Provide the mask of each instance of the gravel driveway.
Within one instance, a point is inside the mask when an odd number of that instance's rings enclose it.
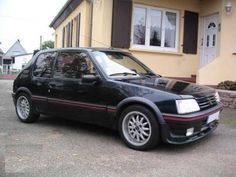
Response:
[[[206,177],[210,176],[215,177],[236,177],[236,110],[225,109],[221,115],[221,123],[217,130],[211,135],[200,141],[185,145],[176,146],[162,144],[152,151],[142,152],[133,150],[126,147],[119,137],[118,133],[111,130],[95,126],[80,123],[55,117],[50,117],[42,116],[39,121],[33,124],[24,124],[19,121],[16,116],[11,97],[12,81],[4,80],[0,80],[0,177],[10,176],[25,177],[37,176],[42,177],[47,176],[58,177],[62,176],[67,177],[87,176],[132,177],[142,177],[146,176],[161,177],[163,176],[168,177]]]

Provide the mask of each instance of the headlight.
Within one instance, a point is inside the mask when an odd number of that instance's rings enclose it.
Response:
[[[177,111],[179,114],[183,114],[188,113],[195,112],[200,110],[200,108],[196,100],[194,99],[185,99],[181,100],[176,100],[176,103]]]
[[[216,102],[220,102],[220,97],[217,91],[215,94]]]

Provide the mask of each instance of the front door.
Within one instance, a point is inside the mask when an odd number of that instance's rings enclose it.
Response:
[[[3,74],[11,74],[11,65],[7,64],[4,64],[3,67]]]
[[[31,81],[30,86],[32,95],[32,99],[35,104],[36,104],[37,108],[39,111],[44,113],[47,112],[48,108],[47,103],[47,99],[49,92],[48,88],[48,84],[51,79],[52,71],[54,62],[57,55],[57,53],[55,52],[46,52],[39,55],[35,63],[33,68],[33,72]]]
[[[3,74],[7,74],[8,73],[8,69],[7,71],[8,68],[7,65],[4,64],[3,67]]]
[[[11,71],[12,59],[3,59],[3,74],[11,74]]]
[[[84,51],[75,51],[77,52],[70,51],[66,51],[60,53],[55,64],[53,79],[49,83],[50,95],[48,99],[50,113],[60,116],[71,118],[79,119],[85,122],[97,123],[98,124],[102,122],[106,124],[108,120],[106,118],[106,103],[104,102],[103,95],[104,94],[103,83],[93,85],[88,83],[87,84],[82,82],[82,75],[99,75],[96,71],[95,67],[92,62],[88,55]]]
[[[201,67],[207,64],[213,60],[217,57],[217,53],[218,37],[218,28],[219,20],[218,22],[219,16],[220,15],[217,14],[213,15],[204,17],[203,35],[202,42],[202,54],[201,58],[200,67]]]

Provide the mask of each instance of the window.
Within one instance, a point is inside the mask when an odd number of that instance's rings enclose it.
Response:
[[[81,26],[80,21],[81,17],[81,13],[80,12],[76,18],[75,17],[76,25],[76,47],[79,47],[80,45],[80,24]]]
[[[64,26],[62,33],[62,48],[66,47],[65,46],[65,28]]]
[[[213,34],[212,46],[215,47],[216,41],[216,34]]]
[[[178,29],[178,25],[179,13],[176,11],[145,6],[136,5],[134,6],[133,17],[133,34],[132,43],[134,47],[145,47],[158,49],[165,50],[172,50],[177,51]]]
[[[55,49],[57,47],[58,39],[58,35],[56,33],[55,38]]]
[[[67,44],[66,42],[67,45],[65,46],[70,47],[70,42],[71,36],[70,38],[71,34],[71,24],[70,21],[66,27],[67,31]]]
[[[162,12],[158,10],[151,10],[150,15],[151,22],[150,31],[150,45],[153,46],[161,46],[161,41],[162,29],[161,31],[162,27]]]
[[[71,20],[70,27],[70,47],[72,47],[73,35],[73,28],[74,24],[73,26],[73,20]]]
[[[56,52],[52,52],[54,53],[44,53],[39,55],[35,64],[34,70],[33,71],[33,75],[37,77],[44,77],[48,78],[51,77],[52,70],[53,64],[54,61],[56,56]]]
[[[207,35],[207,42],[206,46],[209,47],[209,43],[210,37],[211,36]]]
[[[82,75],[88,75],[92,74],[95,75],[95,69],[93,64],[86,54],[81,52],[82,53],[63,52],[65,53],[61,53],[58,57],[55,67],[54,77],[57,78],[67,78],[78,79],[82,77]]]
[[[133,43],[136,44],[141,45],[145,45],[146,29],[146,8],[140,8],[138,7],[134,9],[134,30]]]
[[[72,20],[69,22],[68,23],[63,29],[63,39],[65,42],[65,35],[66,37],[66,45],[63,45],[67,47],[72,47],[73,39],[73,25],[74,27],[73,22],[73,20]]]

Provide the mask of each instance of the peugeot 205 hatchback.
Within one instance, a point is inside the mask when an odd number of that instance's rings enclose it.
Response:
[[[131,148],[139,150],[146,150],[154,147],[161,141],[176,144],[182,144],[191,142],[204,137],[216,129],[218,124],[219,114],[222,109],[218,94],[214,89],[186,82],[164,78],[154,73],[147,67],[130,54],[122,51],[110,49],[82,48],[69,48],[65,49],[59,49],[42,51],[36,54],[15,79],[13,89],[13,95],[17,116],[23,122],[28,123],[36,121],[40,114],[47,114],[72,118],[85,122],[102,125],[110,128],[117,129],[125,143]]]

